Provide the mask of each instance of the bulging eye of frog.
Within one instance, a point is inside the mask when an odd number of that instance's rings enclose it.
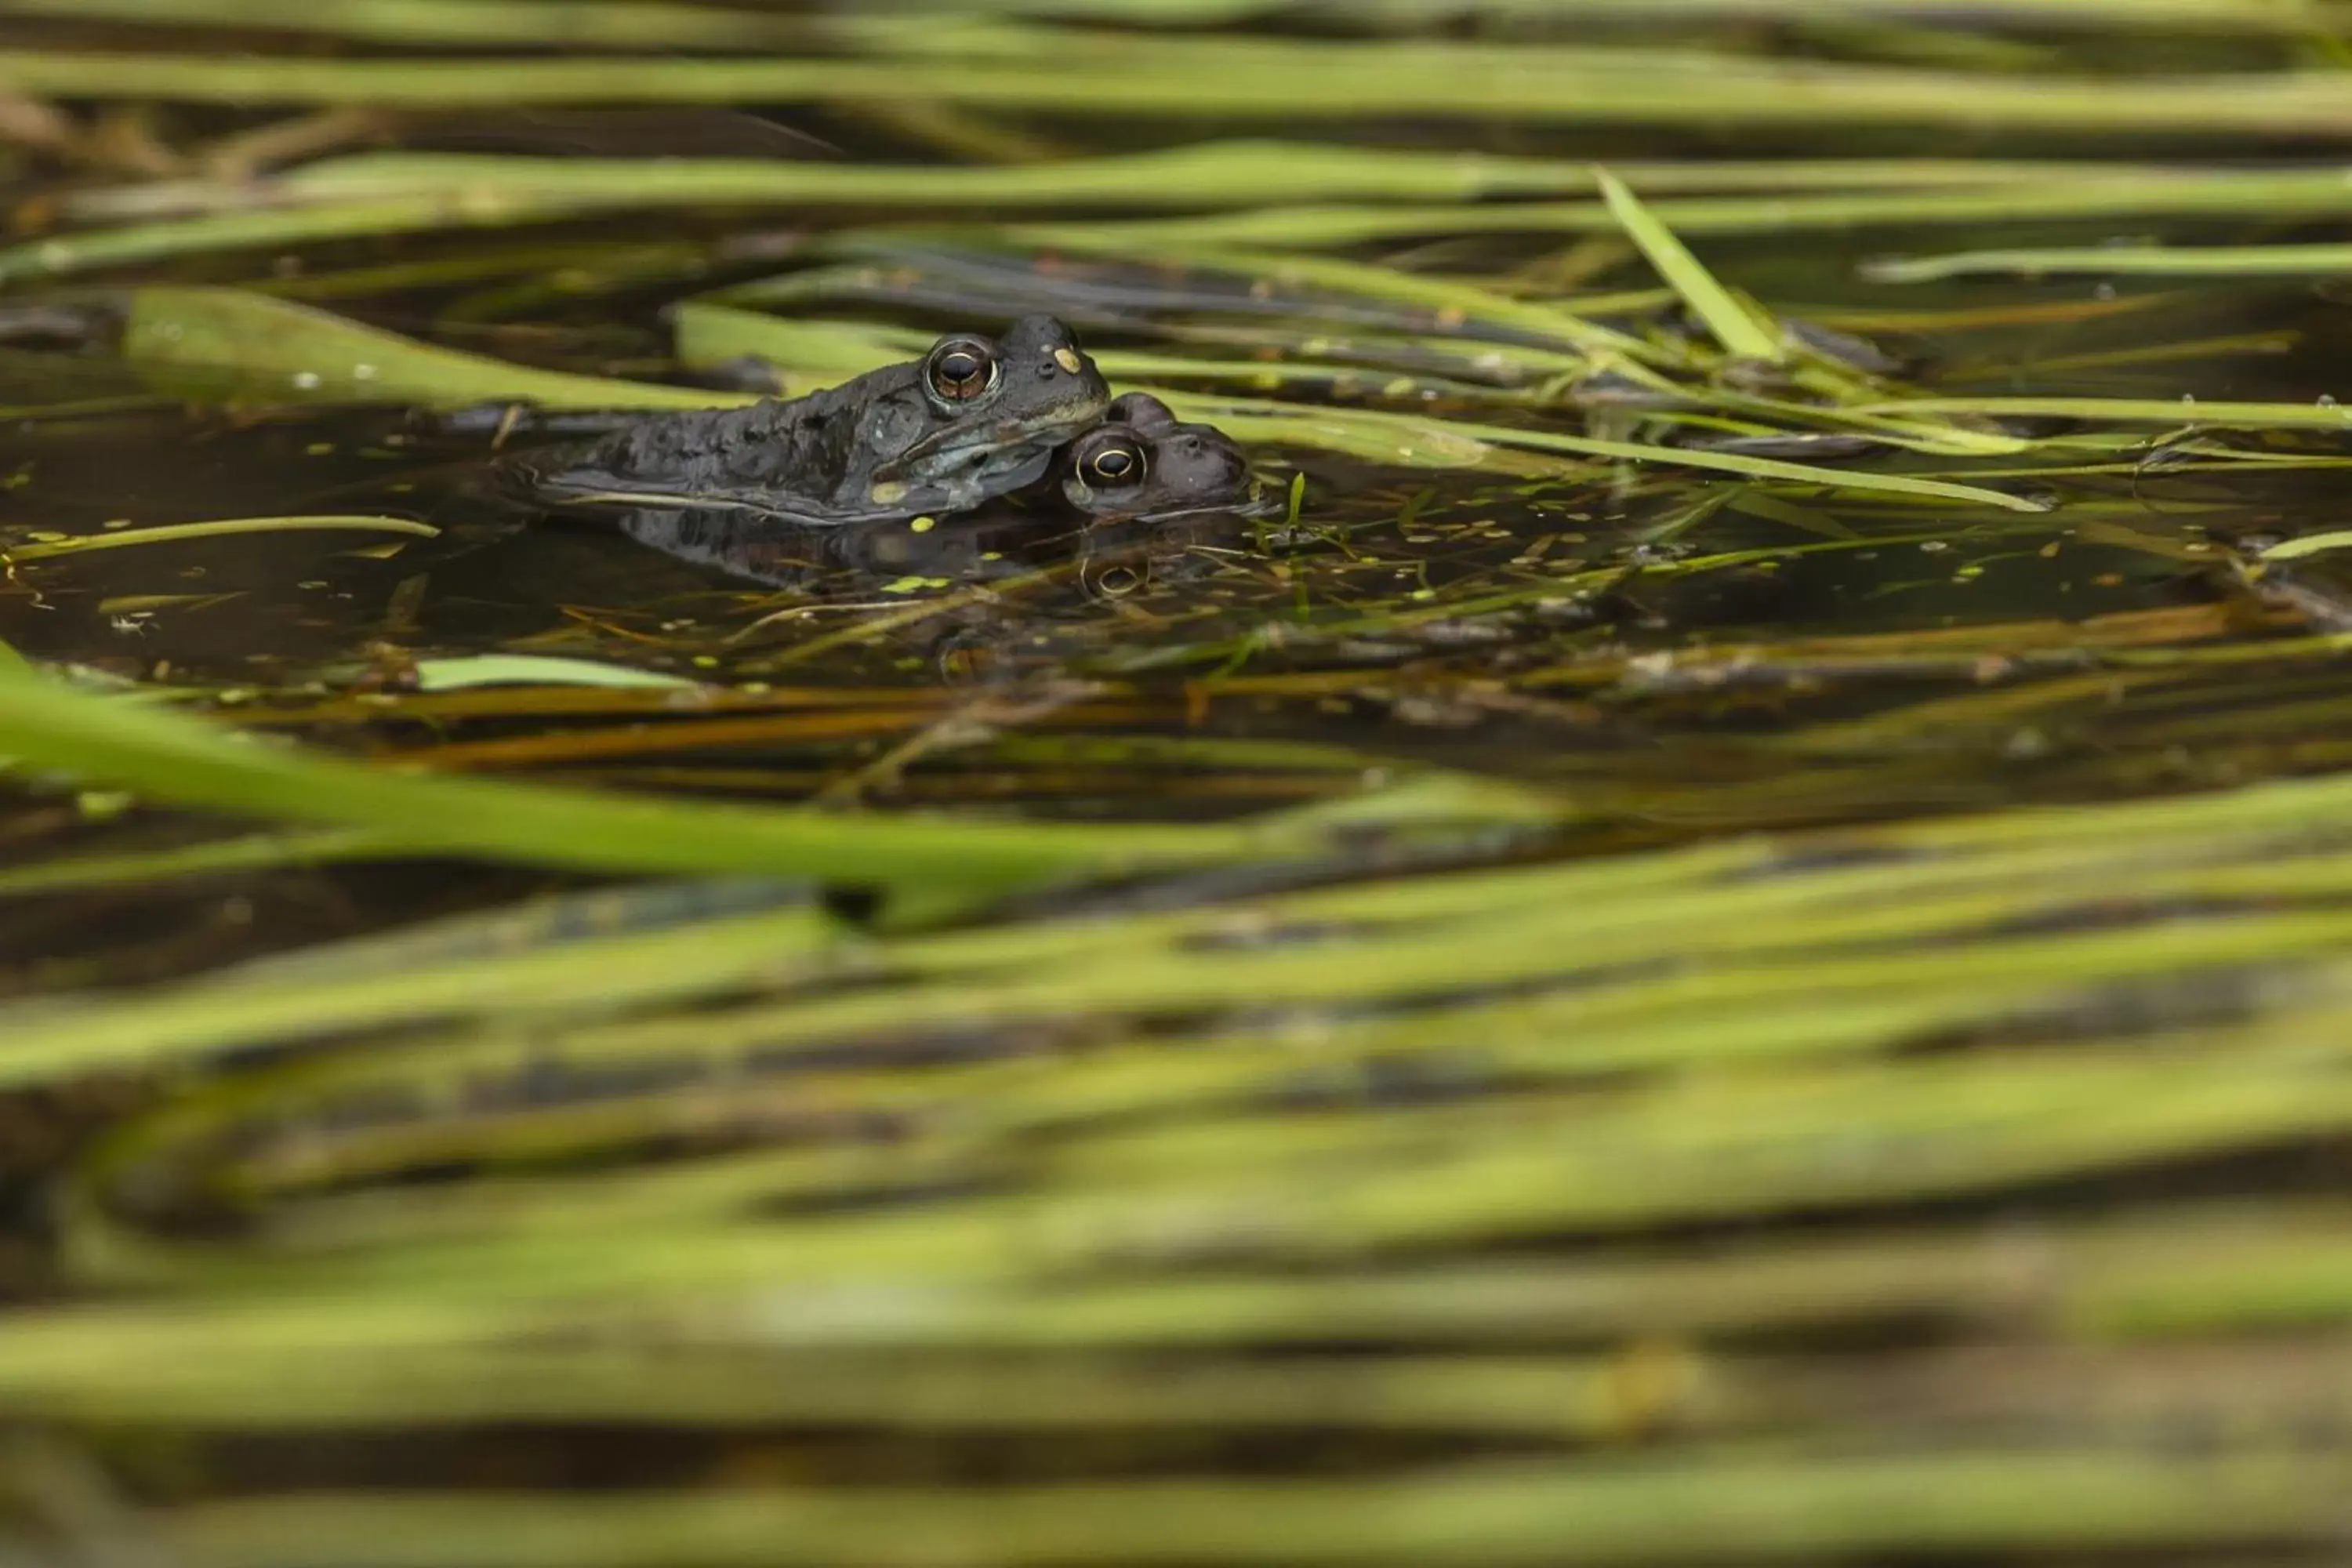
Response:
[[[948,339],[933,348],[925,366],[925,384],[935,399],[947,405],[968,404],[993,390],[1002,379],[1002,361],[992,345],[971,339]]]
[[[1108,433],[1093,442],[1080,457],[1080,470],[1090,483],[1108,488],[1128,488],[1140,483],[1146,477],[1148,463],[1141,447],[1128,436]]]

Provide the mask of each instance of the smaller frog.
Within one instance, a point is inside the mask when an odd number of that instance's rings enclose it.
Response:
[[[525,458],[517,468],[534,500],[558,505],[686,506],[814,527],[889,521],[967,510],[1043,479],[1059,447],[1102,419],[1109,401],[1108,387],[1062,321],[1038,314],[1022,318],[999,341],[967,332],[942,337],[920,361],[883,368],[793,401],[646,417],[588,447]]]
[[[1205,513],[1250,513],[1258,510],[1247,458],[1240,447],[1211,425],[1181,423],[1163,402],[1145,393],[1129,393],[1111,402],[1103,423],[1071,443],[1055,469],[1053,482],[1070,514],[1091,524],[1160,522]]]

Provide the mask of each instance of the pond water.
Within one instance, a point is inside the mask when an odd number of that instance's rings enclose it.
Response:
[[[486,492],[488,466],[530,447],[398,409],[204,411],[156,399],[152,374],[115,356],[110,302],[0,357],[10,531],[22,542],[215,519],[356,512],[425,519],[433,540],[323,532],[235,534],[22,562],[0,596],[0,637],[35,658],[230,700],[281,726],[386,755],[729,795],[1006,807],[1055,816],[1201,817],[1319,797],[1369,768],[1426,763],[1584,791],[1601,844],[2035,800],[2109,798],[2328,763],[2339,677],[2295,649],[2307,621],[2251,594],[2230,564],[2241,546],[2322,528],[2338,479],[2326,437],[2201,430],[2195,401],[2318,403],[2338,363],[2333,306],[2306,285],[2162,288],[2081,279],[1875,286],[1856,276],[1857,244],[1839,234],[1706,243],[1717,270],[1854,356],[1909,396],[2184,399],[2179,424],[2115,432],[2085,420],[2013,420],[2007,427],[2058,442],[2007,460],[1839,449],[1801,433],[1748,449],[1851,469],[1976,478],[2053,506],[2026,513],[1675,468],[1516,453],[1521,474],[1406,467],[1272,439],[1251,444],[1267,486],[1301,482],[1295,517],[1081,531],[1029,524],[763,531],[764,580],[650,548],[611,524],[528,514]],[[772,310],[927,333],[1062,309],[1098,353],[1155,354],[1192,391],[1253,393],[1252,360],[1340,378],[1279,396],[1558,433],[1708,439],[1604,388],[1480,361],[1480,338],[1516,353],[1530,333],[1434,324],[1427,310],[1215,270],[1065,260],[1037,271],[1017,249],[972,272],[961,247],[896,242],[888,268],[728,262],[724,231],[601,269],[593,234],[563,249],[460,240],[278,256],[264,281],[415,338],[553,368],[679,380],[667,307],[725,283],[780,279],[815,299]],[[1578,244],[1445,248],[1416,274],[1601,304],[1610,329],[1684,343],[1696,329],[1651,293],[1640,258]],[[403,698],[415,669],[519,653],[684,679],[688,694],[499,688]],[[1948,231],[1871,229],[1863,256],[1948,249]],[[957,712],[981,719],[953,742],[897,750]],[[452,288],[401,283],[469,259],[483,272]],[[2207,660],[2273,639],[2280,657]]]

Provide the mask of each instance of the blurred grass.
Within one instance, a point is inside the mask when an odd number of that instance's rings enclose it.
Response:
[[[292,30],[399,43],[568,41],[579,47],[683,47],[735,46],[795,37],[780,20],[744,10],[657,0],[535,0],[524,5],[478,4],[476,0],[357,0],[329,10],[286,0],[0,0],[0,14]],[[1939,0],[1387,0],[1369,8],[1324,0],[990,0],[948,7],[938,0],[889,0],[865,9],[877,13],[1045,17],[1116,23],[1213,26],[1291,15],[1337,22],[1367,31],[1402,30],[1468,14],[1511,20],[1675,17],[1687,19],[1757,16],[1890,21],[1941,18],[1948,8]],[[2285,6],[2264,0],[1981,0],[1972,14],[1990,19],[2098,29],[2148,28],[2241,37],[2274,32],[2294,37],[2326,32],[2352,19],[2346,7],[2322,0]]]
[[[85,1281],[137,1284],[147,1300],[21,1314],[0,1338],[0,1380],[16,1409],[115,1429],[365,1431],[524,1419],[730,1431],[804,1422],[898,1434],[1054,1434],[1420,1432],[1534,1445],[1552,1457],[1381,1469],[1456,1561],[1522,1561],[1515,1514],[1581,1519],[1624,1489],[1629,1534],[1588,1542],[1592,1561],[1759,1555],[1745,1486],[1819,1551],[2326,1539],[2341,1458],[2252,1436],[2190,1458],[2173,1451],[2173,1422],[2335,1407],[2341,1357],[2273,1340],[2279,1363],[2114,1360],[2099,1342],[2341,1323],[2352,1310],[2339,1205],[2323,1194],[2233,1213],[2124,1197],[2004,1236],[1916,1206],[2252,1155],[2343,1126],[2344,784],[2335,780],[2102,810],[2038,813],[1244,900],[1125,921],[1056,920],[789,952],[797,910],[509,954],[236,975],[9,1026],[16,1071],[85,1072],[110,1038],[226,1066],[264,1041],[320,1040],[304,1057],[212,1072],[113,1135],[64,1205],[67,1254]],[[404,1561],[734,1561],[761,1549],[708,1534],[710,1518],[836,1520],[810,1559],[886,1560],[908,1548],[904,1495],[787,1487],[615,1502],[630,1529],[557,1497],[278,1499],[156,1519],[225,1561],[373,1561],[352,1523],[401,1532]],[[945,1490],[922,1506],[997,1561],[1149,1561],[1202,1550],[1193,1480]],[[1382,1559],[1341,1517],[1342,1480],[1294,1515],[1291,1480],[1242,1477],[1213,1552],[1236,1561]],[[1762,1326],[1862,1329],[1927,1314],[1998,1330],[2000,1342],[1939,1377],[1937,1352],[1887,1352],[1844,1399],[1837,1359],[1739,1349]],[[1823,1212],[1846,1226],[1685,1254],[1664,1226]],[[1282,1361],[1268,1349],[1371,1335],[1456,1352]],[[1658,1499],[1702,1493],[1728,1534],[1658,1515]],[[1646,1237],[1643,1255],[1572,1261],[1576,1237]],[[1570,1251],[1484,1262],[1464,1248],[1517,1237]],[[979,1026],[992,1049],[933,1058],[907,1047]],[[1920,1421],[1939,1436],[1902,1460],[1860,1458]],[[402,1178],[456,1164],[476,1176],[423,1199]],[[827,1130],[887,1114],[898,1131],[880,1146]],[[1133,1510],[1165,1491],[1170,1521]]]
[[[1844,1553],[1919,1543],[1948,1551],[2062,1549],[2089,1542],[2147,1544],[2327,1541],[2337,1478],[2326,1464],[2288,1452],[2210,1461],[2063,1450],[2036,1458],[1950,1454],[1905,1460],[1841,1458],[1815,1467],[1739,1458],[1656,1471],[1645,1464],[1599,1476],[1501,1465],[1378,1490],[1344,1484],[1093,1486],[995,1494],[793,1497],[790,1493],[651,1495],[557,1506],[533,1500],[449,1498],[288,1500],[205,1510],[163,1538],[198,1562],[264,1564],[383,1561],[383,1550],[338,1551],[355,1535],[399,1540],[398,1563],[760,1563],[888,1561],[955,1552],[976,1542],[1003,1563],[1180,1562],[1285,1563],[1382,1559],[1468,1563],[1665,1561],[1693,1552],[1728,1561],[1771,1561],[1814,1552]]]
[[[2135,320],[2130,344],[2025,368],[1931,384],[1821,335],[1797,300],[1716,275],[1717,237],[1942,226],[1954,254],[1864,261],[1889,289],[1985,273],[2326,275],[2342,258],[2279,230],[2345,211],[2342,7],[2214,0],[1990,0],[1969,28],[1921,1],[1025,0],[864,6],[818,18],[718,6],[454,0],[5,0],[0,91],[70,111],[0,262],[10,301],[94,311],[114,332],[59,365],[120,364],[160,396],[256,416],[293,405],[671,408],[730,396],[653,377],[758,353],[796,391],[901,356],[926,332],[859,318],[921,289],[971,317],[1087,309],[1106,370],[1244,438],[1268,465],[1337,458],[1486,499],[1511,485],[1684,503],[1626,552],[1555,535],[1490,567],[1393,577],[1485,546],[1481,525],[1401,499],[1391,533],[1236,552],[1272,589],[1232,610],[1207,586],[1099,604],[1045,721],[990,720],[985,691],[832,679],[814,659],[952,605],[1016,620],[1053,577],[878,605],[741,668],[728,639],[796,605],[495,656],[228,684],[147,666],[131,680],[0,654],[0,748],[29,820],[72,819],[0,873],[0,939],[73,919],[229,908],[274,877],[434,856],[600,874],[595,885],[140,985],[47,986],[0,1008],[8,1171],[26,1215],[0,1253],[5,1550],[28,1561],[283,1564],[1970,1561],[2229,1563],[2341,1546],[2352,1231],[2336,1177],[2352,1132],[2352,847],[2341,634],[2237,589],[2119,615],[1732,630],[1675,644],[1513,616],[1881,552],[1897,586],[2020,556],[2226,572],[2238,559],[2198,527],[2263,506],[2273,475],[2341,467],[2342,411],[2309,401],[2205,395],[2209,361],[2270,340],[2186,321],[2190,303],[1947,290],[1876,297],[1849,328],[1951,334]],[[892,161],[348,152],[459,105],[823,106],[915,142]],[[1414,702],[1521,723],[1532,788],[1411,762]],[[944,735],[935,813],[715,802],[741,787],[799,801]],[[98,550],[272,520],[32,537],[3,518],[11,592]],[[593,352],[536,326],[625,317],[658,290],[665,354]],[[1597,158],[1603,129],[1758,139],[1752,159]],[[1876,452],[1822,462],[1694,443],[1853,436]],[[110,838],[120,791],[179,837]],[[1449,250],[1445,239],[1549,236],[1592,248]],[[2161,226],[2158,245],[2085,250],[2116,220]],[[645,642],[692,676],[605,674]],[[1890,156],[1909,127],[1988,155]],[[2136,488],[2159,474],[2201,485],[2154,517]],[[258,107],[400,110],[410,118],[270,119]],[[744,219],[792,224],[790,243],[726,250]],[[1364,126],[1408,116],[1432,145],[1372,145]],[[1873,156],[1777,156],[1803,130]],[[478,289],[421,322],[406,289]],[[1233,31],[1260,18],[1330,29],[1336,41]],[[1131,819],[1025,822],[1036,804]],[[1997,810],[2029,788],[2083,805]]]
[[[189,58],[130,52],[0,51],[0,90],[43,96],[152,99],[251,107],[342,105],[435,109],[488,105],[700,103],[842,104],[906,97],[945,107],[1159,118],[1197,122],[1269,110],[1292,122],[1354,119],[1366,113],[1510,119],[1548,124],[1949,126],[2137,136],[2345,137],[2352,121],[2332,72],[2317,69],[2187,77],[2150,82],[2078,76],[2030,78],[1818,61],[1752,61],[1704,50],[1328,41],[1183,35],[1146,38],[922,23],[908,27],[849,26],[849,58],[296,59],[253,56]]]

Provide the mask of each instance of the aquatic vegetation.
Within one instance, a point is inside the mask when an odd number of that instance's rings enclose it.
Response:
[[[0,1547],[25,1559],[257,1565],[1667,1562],[2147,1556],[2196,1565],[2341,1542],[2345,1233],[2352,710],[2340,310],[2344,5],[2212,0],[927,0],[799,8],[643,0],[0,0],[0,1165],[16,1205],[0,1252]],[[1110,384],[1241,442],[1273,507],[1150,524],[990,509],[778,536],[742,573],[683,504],[662,532],[502,511],[488,468],[635,415],[797,395],[1035,311],[1071,322]]]

